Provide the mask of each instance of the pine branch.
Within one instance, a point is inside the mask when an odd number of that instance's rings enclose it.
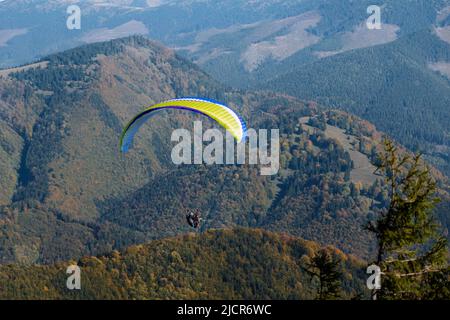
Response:
[[[386,273],[383,274],[390,274],[399,278],[406,277],[412,277],[419,276],[425,274],[438,272],[442,272],[443,269],[427,269],[418,272],[406,273],[384,272]]]

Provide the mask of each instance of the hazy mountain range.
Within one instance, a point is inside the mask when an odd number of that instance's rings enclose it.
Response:
[[[94,0],[80,1],[6,0],[0,4],[0,54],[2,66],[18,65],[50,53],[85,43],[112,39],[134,34],[142,34],[162,42],[169,47],[175,48],[201,65],[214,75],[221,76],[227,83],[246,84],[248,78],[260,79],[261,75],[269,78],[273,73],[286,72],[294,65],[351,50],[392,42],[405,35],[434,27],[438,29],[444,39],[448,39],[448,17],[450,4],[448,0],[383,1],[313,0],[294,1],[290,0],[247,1],[243,0],[203,0],[181,1],[176,0],[134,1],[106,1]],[[367,7],[376,3],[382,7],[382,29],[371,32],[364,27],[368,18]],[[81,30],[67,30],[67,6],[77,4],[81,11]],[[227,68],[226,74],[221,73],[221,68]]]

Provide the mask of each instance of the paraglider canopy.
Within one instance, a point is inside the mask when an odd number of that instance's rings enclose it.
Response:
[[[150,118],[158,112],[165,109],[183,109],[199,113],[208,116],[217,122],[228,131],[232,134],[235,139],[239,142],[245,138],[247,130],[246,125],[240,116],[228,107],[216,101],[200,98],[181,98],[170,100],[153,105],[147,108],[135,116],[125,127],[120,139],[120,150],[123,152],[127,152],[131,146],[134,136],[142,125]]]

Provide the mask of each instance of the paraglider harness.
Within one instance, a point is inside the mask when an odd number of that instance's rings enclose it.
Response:
[[[199,227],[201,219],[200,216],[200,214],[197,210],[195,213],[191,211],[186,215],[186,219],[188,223],[191,227],[196,229]]]

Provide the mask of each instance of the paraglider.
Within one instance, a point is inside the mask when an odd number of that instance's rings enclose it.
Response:
[[[186,215],[186,219],[188,223],[192,228],[196,229],[199,227],[201,219],[200,216],[200,214],[197,210],[195,213],[191,211]]]
[[[121,152],[126,153],[132,144],[135,135],[143,124],[153,116],[164,109],[179,109],[191,111],[202,114],[214,120],[227,130],[235,139],[238,143],[245,139],[247,132],[246,124],[238,114],[228,107],[216,101],[200,98],[180,98],[178,99],[173,99],[153,105],[145,109],[134,117],[125,127],[120,138],[120,148]],[[190,211],[185,217],[189,226],[195,229],[199,228],[201,220],[199,212]]]
[[[120,138],[120,150],[125,153],[128,151],[132,143],[134,136],[142,125],[149,119],[160,111],[166,109],[179,109],[193,111],[204,115],[210,117],[231,133],[238,143],[245,138],[247,130],[246,125],[240,116],[228,107],[216,101],[200,98],[181,98],[177,99],[173,99],[150,106],[135,116],[125,127]]]

